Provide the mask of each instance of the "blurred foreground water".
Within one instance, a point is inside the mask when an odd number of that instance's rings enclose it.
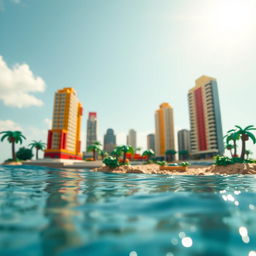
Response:
[[[37,255],[48,256],[55,255],[120,256],[124,255],[131,256],[157,255],[172,256],[198,256],[202,255],[213,256],[245,255],[256,256],[256,176],[174,176],[156,175],[95,173],[88,170],[63,170],[40,167],[6,167],[0,166],[0,256],[19,255]]]

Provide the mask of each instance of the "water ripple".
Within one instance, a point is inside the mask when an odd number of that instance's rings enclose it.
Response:
[[[255,248],[254,242],[256,238],[256,203],[255,198],[256,186],[255,177],[250,175],[246,176],[235,175],[229,176],[179,176],[157,175],[96,173],[85,170],[66,170],[24,166],[12,167],[0,167],[0,255],[69,255],[107,255],[111,256],[120,255],[162,255],[166,256],[235,255],[253,255]]]

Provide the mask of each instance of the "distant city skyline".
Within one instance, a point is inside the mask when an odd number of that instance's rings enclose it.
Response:
[[[160,5],[157,1],[146,0],[136,1],[78,1],[57,0],[31,1],[27,0],[13,1],[0,1],[0,29],[1,33],[0,56],[0,130],[21,130],[28,139],[21,146],[26,146],[33,140],[41,140],[46,142],[47,130],[51,128],[53,97],[55,91],[64,87],[71,87],[75,89],[84,108],[84,117],[82,123],[82,151],[86,148],[86,117],[90,111],[95,110],[100,121],[98,137],[103,144],[103,137],[107,128],[112,127],[117,137],[117,144],[126,144],[127,130],[132,126],[137,132],[137,145],[147,149],[147,135],[154,132],[154,111],[161,102],[170,102],[175,111],[175,135],[179,129],[190,129],[187,96],[188,90],[194,86],[194,80],[202,75],[208,75],[217,79],[224,134],[235,125],[256,125],[254,110],[256,79],[254,69],[256,62],[256,54],[254,50],[256,42],[256,19],[253,11],[256,7],[256,1],[246,0],[196,0],[163,0]],[[6,142],[0,144],[0,162],[10,157],[10,145]],[[249,143],[248,148],[253,151],[255,156],[256,146]]]
[[[160,108],[155,111],[155,152],[156,156],[159,156],[164,157],[167,150],[176,150],[175,139],[176,135],[174,125],[174,112],[173,108],[169,103],[165,102],[158,107]]]
[[[177,134],[178,138],[178,148],[177,152],[179,157],[179,160],[187,160],[183,158],[185,158],[190,155],[191,150],[190,141],[190,130],[184,129],[180,130],[179,130]],[[187,154],[184,153],[186,152]]]
[[[155,134],[153,133],[149,134],[147,136],[147,148],[148,150],[152,149],[151,150],[155,151]]]
[[[108,152],[106,153],[111,153],[117,145],[116,138],[116,136],[113,129],[112,128],[108,128],[105,135],[104,136],[103,147],[104,151]]]
[[[97,113],[95,112],[89,112],[87,121],[86,130],[86,146],[85,151],[87,151],[87,148],[97,141],[98,141],[98,128]]]
[[[134,129],[130,129],[127,135],[127,137],[126,144],[132,146],[134,149],[135,151],[138,145],[137,144],[137,133]]]

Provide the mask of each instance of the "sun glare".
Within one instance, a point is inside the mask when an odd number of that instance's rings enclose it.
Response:
[[[245,28],[249,25],[252,17],[250,6],[249,2],[245,0],[223,0],[218,6],[216,14],[216,20],[219,26],[220,26],[224,29],[229,30],[239,30]]]

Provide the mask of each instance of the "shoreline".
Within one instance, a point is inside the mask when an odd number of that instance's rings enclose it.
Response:
[[[251,164],[245,163],[238,163],[226,166],[219,166],[213,165],[207,166],[195,165],[186,167],[186,170],[180,170],[173,167],[173,170],[166,170],[162,167],[156,164],[132,165],[128,165],[120,166],[116,168],[110,168],[106,166],[99,162],[93,164],[89,163],[65,163],[54,163],[35,161],[29,162],[16,162],[2,163],[3,166],[28,165],[41,166],[53,168],[66,169],[90,169],[91,172],[119,173],[131,173],[152,174],[175,175],[194,175],[198,176],[203,175],[230,175],[239,174],[243,175],[248,174],[256,174],[256,163]],[[170,166],[166,166],[167,168]]]
[[[122,166],[113,169],[108,167],[104,166],[91,170],[92,172],[96,172],[119,173],[130,173],[153,174],[176,175],[197,175],[195,176],[204,175],[224,175],[243,174],[241,175],[250,174],[256,174],[256,164],[244,164],[238,163],[233,165],[223,166],[219,166],[213,165],[204,167],[200,166],[193,166],[187,167],[185,171],[181,170],[167,170],[160,170],[160,166],[155,164],[140,165],[134,166]]]

